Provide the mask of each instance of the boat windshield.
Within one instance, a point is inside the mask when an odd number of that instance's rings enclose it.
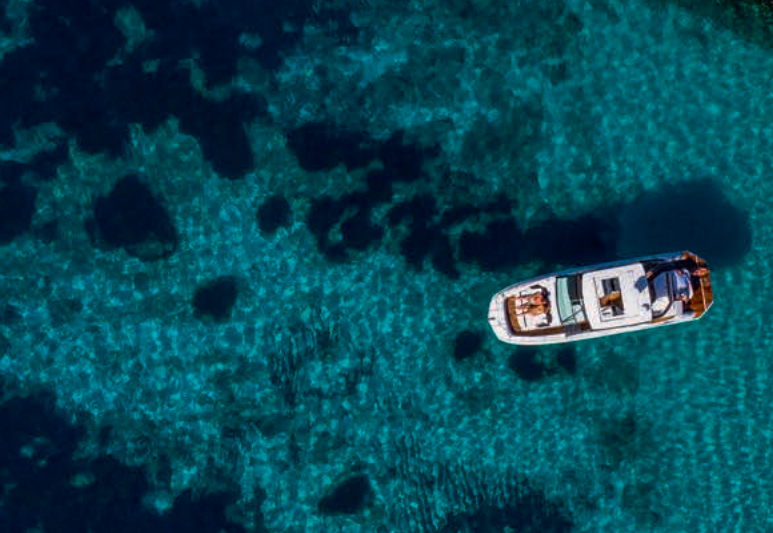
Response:
[[[582,301],[582,294],[581,275],[572,275],[557,278],[556,291],[556,297],[560,320],[563,325],[569,325],[581,323],[586,320]]]

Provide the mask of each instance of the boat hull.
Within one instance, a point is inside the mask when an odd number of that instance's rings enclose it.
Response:
[[[521,345],[541,345],[565,343],[604,337],[698,320],[713,303],[713,296],[708,275],[703,279],[700,294],[694,294],[693,298],[703,298],[702,305],[697,306],[700,312],[682,310],[682,302],[666,302],[667,311],[657,315],[653,310],[656,302],[650,298],[654,293],[646,278],[645,270],[653,264],[664,265],[682,260],[688,253],[698,266],[706,266],[706,262],[690,252],[676,252],[639,257],[563,270],[555,273],[533,277],[510,286],[496,293],[490,301],[488,316],[489,324],[499,340],[507,343]],[[593,289],[593,282],[609,281],[612,276],[611,272],[624,281],[626,275],[631,279],[629,285],[622,288],[628,308],[635,310],[607,320],[602,316],[606,308],[599,309],[595,296],[586,297]],[[537,291],[536,286],[550,295],[550,304],[556,312],[532,317],[521,312],[522,306],[528,306],[530,300]],[[566,289],[567,280],[575,280],[575,294]],[[576,309],[580,319],[572,315],[572,309]],[[601,272],[596,279],[592,277]],[[579,293],[586,294],[584,298]]]

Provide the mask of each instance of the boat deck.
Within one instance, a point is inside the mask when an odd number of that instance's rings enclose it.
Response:
[[[532,345],[560,343],[641,330],[661,325],[682,323],[700,318],[712,304],[714,298],[710,275],[705,261],[690,252],[674,252],[567,270],[530,279],[506,288],[493,296],[489,306],[489,322],[498,338],[508,343]],[[706,267],[706,271],[700,271],[699,267]]]
[[[556,277],[546,277],[533,284],[514,286],[503,295],[504,310],[507,316],[507,321],[511,330],[518,333],[535,332],[542,334],[561,325],[556,306]],[[537,314],[522,313],[518,311],[519,300],[541,294],[546,298],[547,302],[545,312]]]
[[[508,296],[505,300],[508,324],[512,334],[520,336],[532,337],[556,335],[570,335],[582,331],[586,331],[591,330],[590,323],[584,322],[574,325],[570,328],[562,326],[560,323],[556,325],[550,325],[542,327],[526,329],[522,328],[522,316],[517,313],[517,296]]]

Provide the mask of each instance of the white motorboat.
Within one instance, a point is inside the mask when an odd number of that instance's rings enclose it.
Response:
[[[570,342],[698,320],[714,303],[710,272],[705,261],[689,251],[655,255],[571,269],[537,277],[510,286],[495,294],[490,303],[488,320],[498,338],[508,344],[538,345]]]

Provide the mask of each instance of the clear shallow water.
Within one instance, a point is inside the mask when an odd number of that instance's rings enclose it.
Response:
[[[736,25],[705,25],[701,14],[670,5],[566,5],[547,7],[525,2],[518,6],[412,6],[406,14],[372,5],[342,19],[334,9],[324,13],[340,30],[313,21],[303,9],[161,10],[139,2],[134,14],[109,6],[87,18],[46,4],[27,29],[38,41],[3,56],[4,124],[17,125],[3,134],[0,204],[2,307],[0,366],[7,395],[38,398],[3,403],[2,478],[10,489],[0,504],[0,530],[23,531],[41,522],[45,530],[199,530],[484,531],[484,527],[552,531],[764,531],[768,524],[768,436],[765,301],[770,280],[768,197],[771,52]],[[700,253],[714,267],[715,305],[700,323],[536,352],[497,344],[483,320],[491,294],[512,281],[560,267],[683,248]],[[200,72],[177,68],[198,48]],[[268,20],[308,31],[273,33]],[[4,31],[22,43],[25,35],[11,22]],[[236,92],[223,91],[233,74]]]

